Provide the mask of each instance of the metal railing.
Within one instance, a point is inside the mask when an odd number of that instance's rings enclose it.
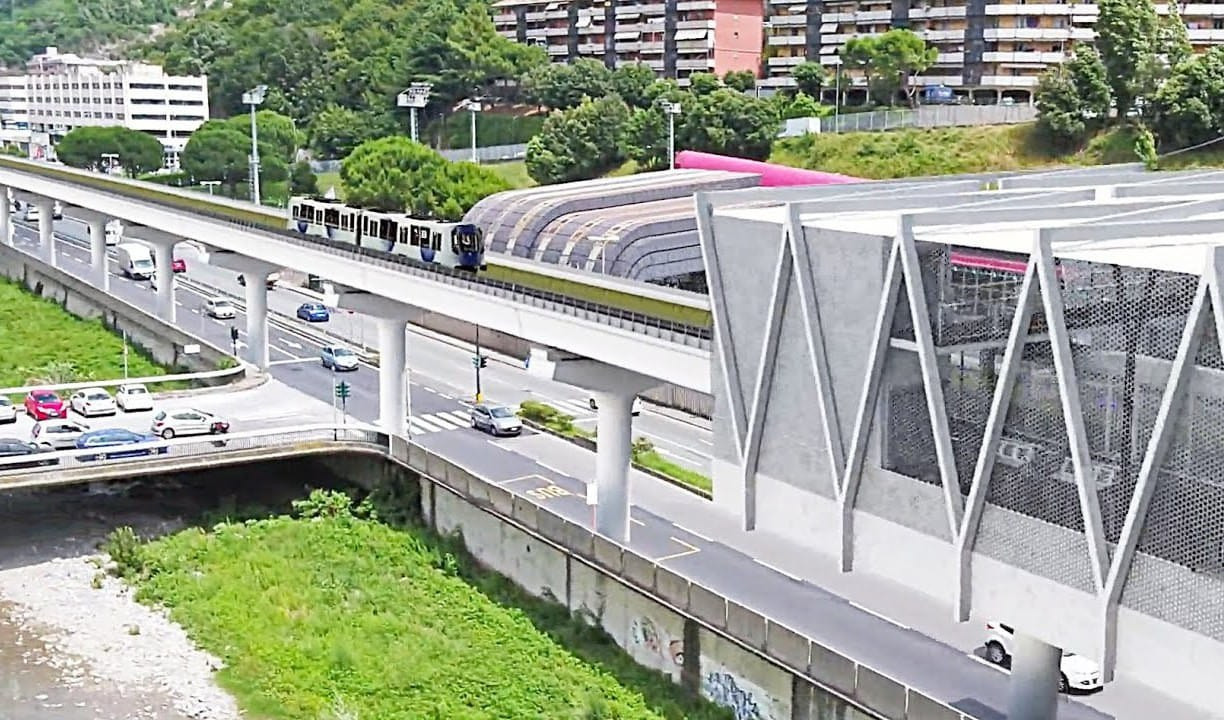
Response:
[[[173,203],[126,191],[124,186],[108,185],[104,188],[88,182],[89,178],[66,172],[38,172],[41,168],[7,165],[9,169],[48,177],[54,180],[98,192],[111,193],[118,196],[178,211],[187,211],[267,237],[316,250],[322,250],[341,257],[360,258],[403,273],[481,293],[611,326],[630,330],[680,344],[709,349],[712,333],[709,327],[695,326],[539,289],[479,276],[469,272],[434,265],[417,259],[316,236],[309,236],[286,229],[276,230],[211,210],[178,207]]]
[[[984,125],[1017,124],[1034,121],[1037,115],[1036,108],[1028,105],[930,105],[912,109],[883,110],[857,113],[843,113],[836,117],[825,117],[817,119],[815,132],[831,133],[883,131],[906,128],[923,128]]]
[[[476,160],[481,163],[494,162],[504,162],[525,158],[527,143],[514,144],[479,147],[476,148]],[[455,148],[436,151],[449,161],[470,161],[472,157],[472,152],[470,148]]]
[[[284,427],[235,433],[160,440],[108,447],[82,448],[34,453],[27,455],[0,457],[0,486],[6,485],[5,478],[15,475],[107,466],[133,462],[217,455],[263,448],[267,449],[306,444],[366,445],[385,449],[390,446],[387,434],[369,426],[323,424]]]

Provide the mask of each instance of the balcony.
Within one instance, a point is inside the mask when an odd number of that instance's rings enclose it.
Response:
[[[805,44],[806,40],[805,35],[772,35],[767,38],[767,44],[770,46],[801,46]]]
[[[920,37],[929,42],[963,41],[966,29],[962,28],[943,30],[920,30],[916,32]]]
[[[1192,43],[1219,43],[1224,42],[1224,30],[1214,29],[1188,29],[1187,31],[1189,38]]]
[[[1039,80],[1039,74],[1035,72],[1034,74],[1030,75],[1013,76],[1009,75],[982,75],[981,87],[986,87],[1003,89],[1018,88],[1035,88]]]
[[[983,52],[983,61],[989,63],[1013,64],[1018,65],[1043,65],[1062,63],[1065,59],[1065,54],[1061,52],[1044,51],[1027,51],[1023,52]]]
[[[950,52],[948,53],[938,53],[936,63],[938,65],[961,65],[964,61],[964,52]]]
[[[878,10],[876,11],[864,11],[852,13],[853,17],[852,22],[858,24],[891,22],[892,17],[891,10]]]
[[[926,74],[913,77],[913,82],[915,86],[937,85],[943,85],[951,87],[960,87],[963,83],[963,79],[961,75],[942,75]]]
[[[989,4],[985,6],[985,15],[990,16],[1040,16],[1044,15],[1051,16],[1064,16],[1076,13],[1075,6],[1066,4],[1044,3],[1034,4]]]
[[[714,58],[679,58],[677,61],[677,69],[681,70],[700,71],[711,70],[714,66]]]
[[[805,59],[803,55],[797,55],[788,57],[772,57],[767,59],[767,66],[771,68],[792,67],[801,64]]]
[[[1224,16],[1224,5],[1197,3],[1183,5],[1181,12],[1183,18],[1198,17],[1217,17]]]
[[[517,19],[514,13],[497,14],[493,17],[493,21],[496,26],[509,26],[514,27],[517,23]]]
[[[1066,41],[1072,39],[1092,39],[1094,35],[1092,29],[1064,28],[989,28],[984,30],[983,34],[984,40],[991,41],[1037,40],[1060,41]]]
[[[676,30],[702,30],[713,31],[715,28],[715,21],[712,19],[707,19],[703,20],[694,20],[678,21],[676,24]]]
[[[788,14],[784,15],[774,15],[769,17],[767,21],[767,27],[783,27],[806,26],[807,19],[805,15],[793,15]]]
[[[940,7],[918,8],[911,9],[908,16],[911,20],[930,19],[957,18],[963,18],[966,14],[966,8],[962,5],[953,7]]]
[[[686,0],[677,3],[677,12],[692,11],[713,11],[717,8],[714,0]]]
[[[786,6],[801,5],[806,6],[808,0],[769,0],[769,6]]]

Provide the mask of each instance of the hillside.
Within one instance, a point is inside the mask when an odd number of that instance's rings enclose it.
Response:
[[[180,9],[191,5],[193,0],[10,0],[0,11],[0,63],[9,68],[21,68],[31,55],[43,51],[46,46],[56,46],[65,52],[109,55],[111,49],[121,42],[147,37],[158,27],[174,20]]]
[[[771,161],[793,166],[877,179],[1014,170],[1073,165],[1091,165],[1136,162],[1133,134],[1129,128],[1112,129],[1095,136],[1081,151],[1065,154],[1054,153],[1033,124],[1018,125],[914,129],[868,133],[820,134],[782,140],[775,145]],[[1224,165],[1224,150],[1206,149],[1173,157],[1162,163],[1162,169]]]

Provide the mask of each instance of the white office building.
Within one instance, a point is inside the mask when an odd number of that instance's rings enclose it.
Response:
[[[0,144],[17,147],[24,153],[28,153],[30,140],[28,88],[26,77],[22,75],[0,75]]]
[[[207,77],[167,75],[161,67],[135,62],[89,59],[48,47],[45,52],[34,56],[27,64],[27,74],[0,77],[0,116],[7,134],[10,118],[17,134],[25,123],[27,136],[24,141],[32,158],[54,158],[54,143],[72,129],[84,126],[122,126],[147,133],[158,139],[165,148],[167,167],[174,168],[190,134],[209,118]],[[22,139],[15,138],[11,141],[21,145]],[[6,133],[2,139],[10,143]]]

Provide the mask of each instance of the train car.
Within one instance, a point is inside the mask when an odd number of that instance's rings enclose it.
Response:
[[[355,245],[360,247],[407,256],[428,263],[451,268],[476,271],[485,269],[485,244],[482,230],[473,224],[446,222],[414,218],[403,214],[377,211],[346,206],[337,200],[325,198],[295,197],[290,200],[290,230]]]

